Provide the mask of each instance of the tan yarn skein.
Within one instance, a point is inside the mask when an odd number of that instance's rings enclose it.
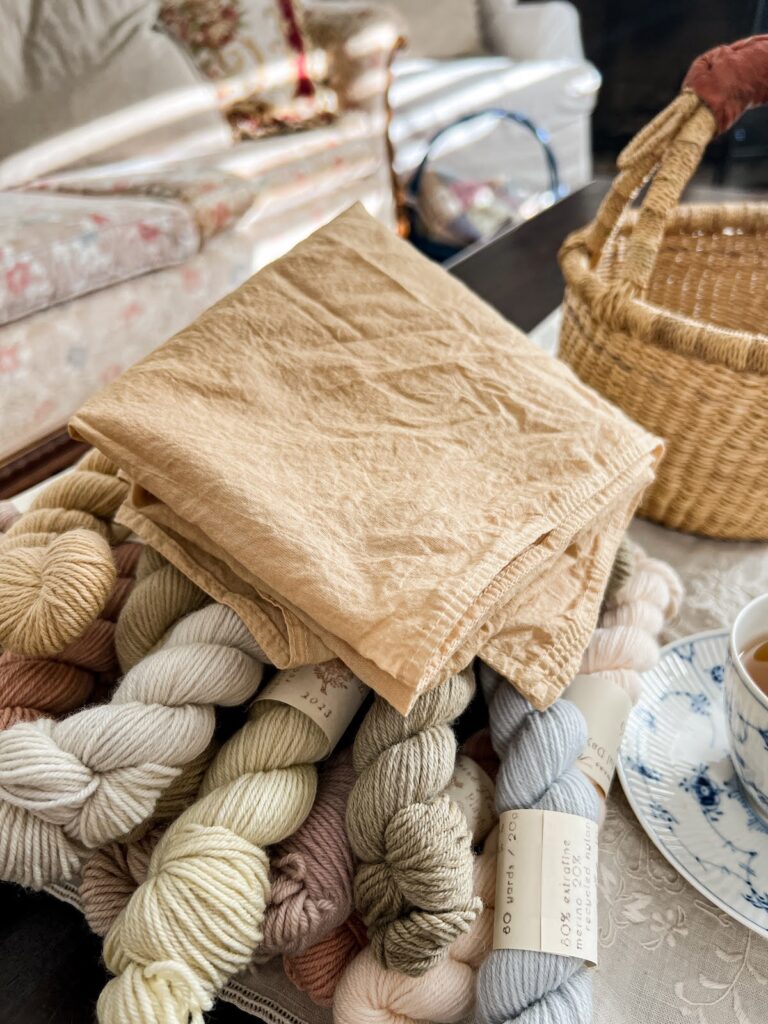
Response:
[[[56,479],[35,498],[29,511],[18,519],[0,540],[0,647],[22,654],[41,656],[56,654],[77,638],[99,616],[115,583],[115,569],[109,542],[123,538],[109,528],[111,520],[126,494],[128,483],[118,479],[116,467],[97,451],[93,450],[83,458],[74,471]]]
[[[382,966],[418,977],[444,957],[448,946],[469,929],[482,906],[474,894],[472,840],[463,812],[442,792],[450,782],[455,768],[456,742],[450,723],[465,709],[475,690],[472,669],[467,669],[419,697],[406,717],[378,697],[362,724],[354,743],[354,765],[359,777],[350,796],[346,817],[351,848],[361,862],[355,878],[355,903],[368,928],[373,954]]]
[[[0,734],[0,877],[36,888],[75,875],[86,852],[127,834],[152,815],[158,798],[187,764],[202,753],[211,741],[215,724],[214,704],[238,705],[252,696],[262,679],[264,654],[235,612],[215,603],[185,617],[169,633],[161,646],[127,672],[108,704],[86,708],[59,722],[44,720],[17,724]]]
[[[198,1024],[227,980],[246,966],[263,937],[263,921],[270,890],[268,848],[295,832],[310,812],[318,785],[315,764],[327,752],[327,741],[319,726],[293,707],[267,700],[254,702],[247,723],[225,744],[204,778],[200,798],[171,825],[152,854],[147,881],[136,891],[108,934],[104,948],[106,965],[118,976],[104,988],[97,1005],[101,1024],[188,1024],[189,1019]]]

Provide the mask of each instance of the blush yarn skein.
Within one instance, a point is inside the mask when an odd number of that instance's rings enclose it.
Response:
[[[89,625],[82,634],[58,654],[49,658],[35,658],[6,651],[0,657],[0,731],[20,721],[33,721],[42,717],[56,717],[82,706],[93,697],[95,689],[109,686],[114,680],[117,669],[114,641],[114,620],[125,602],[134,583],[133,573],[141,548],[140,544],[127,542],[114,547],[113,552],[117,576],[112,592],[100,616]]]
[[[368,929],[373,956],[385,967],[417,977],[436,964],[459,935],[467,931],[480,910],[480,902],[473,894],[472,839],[462,812],[443,792],[453,776],[457,745],[450,723],[465,709],[475,690],[475,680],[469,668],[419,697],[408,715],[403,716],[378,696],[363,721],[354,743],[354,763],[358,778],[350,796],[347,813],[347,828],[353,852],[360,862],[355,879],[355,904]]]
[[[116,573],[109,543],[125,536],[111,531],[111,519],[126,495],[128,484],[117,477],[117,468],[97,451],[93,450],[85,455],[75,470],[52,481],[34,500],[30,509],[11,525],[0,540],[0,647],[22,654],[45,657],[58,653],[75,640],[100,614],[114,585]]]
[[[215,724],[214,705],[238,705],[251,697],[262,679],[264,654],[236,613],[215,603],[185,617],[167,635],[162,646],[133,667],[117,687],[110,702],[81,710],[59,722],[44,720],[18,724],[0,734],[0,877],[35,888],[76,875],[86,852],[124,835],[152,816],[158,798],[185,766],[210,745]]]
[[[100,1024],[123,1024],[140,1020],[145,1024],[199,1024],[228,979],[248,965],[263,936],[264,915],[270,894],[269,860],[266,848],[280,842],[299,828],[311,810],[317,787],[316,763],[327,753],[327,740],[319,726],[295,708],[267,700],[254,702],[247,723],[224,745],[204,777],[199,799],[171,824],[152,854],[146,882],[136,891],[108,934],[104,945],[105,964],[117,976],[108,983],[97,1002]]]

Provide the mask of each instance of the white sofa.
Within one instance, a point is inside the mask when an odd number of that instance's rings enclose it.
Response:
[[[584,59],[577,8],[562,0],[518,4],[511,0],[478,0],[479,31],[481,52],[452,58],[430,59],[428,45],[419,47],[420,56],[411,56],[407,49],[395,58],[390,98],[393,116],[390,130],[396,173],[402,185],[406,183],[425,154],[427,144],[437,130],[464,115],[492,106],[522,113],[549,133],[563,183],[573,190],[589,182],[592,173],[590,119],[601,81],[598,71]],[[522,186],[539,187],[543,182],[542,160],[533,146],[521,145],[514,153],[514,177]],[[493,135],[501,161],[510,161],[509,137]],[[486,147],[477,153],[478,171],[492,157]],[[409,3],[423,4],[425,0],[398,0],[398,6],[407,20]],[[435,18],[440,17],[441,2],[428,5]]]

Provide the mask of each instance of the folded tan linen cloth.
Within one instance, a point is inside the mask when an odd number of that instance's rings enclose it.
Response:
[[[72,435],[94,444],[123,469],[136,486],[118,518],[152,544],[211,595],[238,611],[276,666],[288,667],[338,656],[364,681],[405,713],[419,694],[480,654],[540,708],[552,703],[576,671],[597,619],[601,597],[619,540],[661,453],[661,444],[578,381],[567,367],[541,351],[459,282],[356,207],[346,212],[240,287],[90,400],[71,420]]]

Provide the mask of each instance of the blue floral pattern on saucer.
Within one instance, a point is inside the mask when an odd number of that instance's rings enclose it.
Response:
[[[695,887],[725,912],[758,933],[768,938],[768,827],[757,817],[744,796],[734,772],[727,745],[723,701],[723,686],[728,645],[727,631],[714,631],[685,638],[664,648],[658,665],[644,676],[644,691],[628,722],[619,758],[619,775],[629,801],[647,834],[665,857]]]

